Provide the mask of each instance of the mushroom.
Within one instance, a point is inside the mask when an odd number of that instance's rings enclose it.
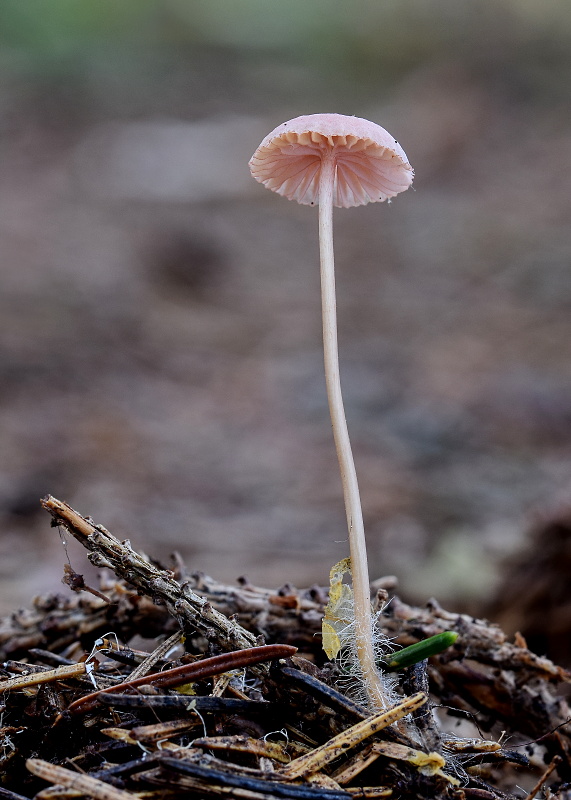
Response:
[[[355,619],[355,648],[368,700],[376,708],[386,707],[387,701],[381,678],[376,668],[373,646],[373,624],[364,527],[358,485],[341,394],[338,355],[332,219],[334,206],[349,207],[384,201],[407,189],[412,183],[413,171],[402,148],[386,130],[366,119],[336,114],[316,114],[301,116],[280,125],[262,141],[249,163],[253,177],[270,189],[302,204],[319,205],[319,234],[325,374],[328,400],[335,443],[342,481],[349,536]]]

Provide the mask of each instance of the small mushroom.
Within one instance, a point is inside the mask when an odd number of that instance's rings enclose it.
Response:
[[[249,163],[253,177],[270,189],[302,204],[319,205],[319,232],[325,374],[329,406],[343,489],[349,536],[353,587],[357,654],[365,687],[371,704],[377,708],[387,707],[387,698],[375,662],[372,635],[373,628],[365,536],[358,485],[343,405],[339,374],[332,219],[334,206],[349,207],[384,201],[407,189],[412,183],[413,171],[402,148],[386,130],[364,119],[336,114],[317,114],[298,117],[280,125],[261,142]]]

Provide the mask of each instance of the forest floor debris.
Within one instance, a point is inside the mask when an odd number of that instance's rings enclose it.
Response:
[[[167,570],[53,497],[42,501],[54,524],[83,543],[93,564],[102,568],[100,586],[94,589],[67,565],[63,580],[75,593],[36,597],[30,609],[16,611],[0,622],[1,796],[9,800],[37,796],[39,800],[66,800],[82,796],[111,800],[199,797],[234,797],[249,800],[345,800],[360,798],[532,798],[541,793],[552,800],[568,800],[571,790],[571,716],[565,695],[571,675],[547,659],[531,652],[520,635],[512,644],[496,625],[446,611],[433,599],[423,608],[412,607],[393,595],[379,620],[395,646],[406,646],[449,629],[459,634],[455,644],[443,653],[400,672],[399,699],[390,709],[374,714],[338,689],[339,665],[325,659],[319,635],[328,590],[317,586],[301,591],[288,584],[275,591],[253,586],[244,578],[235,586],[223,585],[200,573],[189,574],[178,557]],[[377,606],[386,605],[387,588],[379,580]],[[406,727],[392,724],[406,718]]]

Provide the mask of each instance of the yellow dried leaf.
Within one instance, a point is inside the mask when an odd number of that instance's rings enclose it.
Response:
[[[340,639],[332,626],[324,618],[322,621],[322,646],[328,658],[332,660],[337,656],[341,647]]]
[[[334,660],[343,645],[343,633],[351,623],[353,618],[353,596],[351,588],[343,582],[343,576],[351,570],[349,558],[345,558],[334,565],[330,571],[330,578],[329,601],[324,611],[324,617],[322,621],[322,645],[327,657]]]
[[[188,695],[192,696],[196,695],[196,684],[192,683],[186,683],[176,687],[176,692],[179,694]]]

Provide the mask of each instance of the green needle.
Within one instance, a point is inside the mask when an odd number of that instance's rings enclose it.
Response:
[[[458,633],[453,631],[445,631],[402,649],[394,653],[387,656],[380,664],[381,668],[391,671],[399,670],[412,665],[442,652],[455,643],[458,637]]]

